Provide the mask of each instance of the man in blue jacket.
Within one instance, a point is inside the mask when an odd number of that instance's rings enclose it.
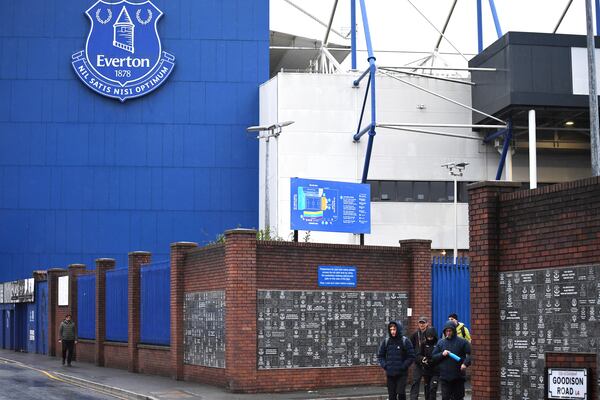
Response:
[[[438,369],[442,390],[442,400],[463,400],[465,393],[464,386],[466,369],[471,363],[470,355],[471,351],[470,343],[466,340],[457,336],[456,326],[452,321],[448,321],[444,326],[443,331],[445,337],[439,341],[434,349],[432,357]]]
[[[382,343],[379,348],[378,355],[378,360],[381,367],[386,371],[389,400],[406,400],[406,395],[405,391],[408,369],[415,359],[415,355],[412,343],[407,338],[402,335],[402,324],[398,321],[390,321],[388,324],[388,336]]]

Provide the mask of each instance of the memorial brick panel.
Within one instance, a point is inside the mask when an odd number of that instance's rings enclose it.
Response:
[[[532,399],[543,398],[542,378],[547,354],[578,354],[573,360],[584,360],[586,354],[598,352],[598,324],[600,245],[600,178],[596,177],[532,190],[518,190],[511,182],[481,182],[470,186],[469,191],[471,277],[472,337],[474,367],[472,371],[473,398],[484,400],[517,398]],[[587,361],[568,363],[572,367],[585,367]],[[599,366],[595,364],[591,375],[596,377]],[[597,397],[599,383],[596,379],[593,383]]]

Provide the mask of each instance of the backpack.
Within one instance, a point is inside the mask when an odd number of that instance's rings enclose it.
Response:
[[[402,338],[402,354],[406,355],[407,344],[406,346],[406,341],[408,341],[407,337],[403,335]],[[384,346],[387,353],[387,348],[389,341],[389,336],[385,338],[384,342]]]

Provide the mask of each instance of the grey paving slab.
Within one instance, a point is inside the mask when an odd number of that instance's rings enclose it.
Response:
[[[60,359],[37,354],[23,353],[0,349],[0,359],[8,360],[37,368],[62,378],[83,381],[102,387],[109,392],[113,390],[123,398],[157,400],[261,400],[265,399],[282,400],[295,400],[328,399],[342,400],[346,399],[359,400],[381,400],[387,398],[386,388],[379,386],[361,386],[326,389],[311,391],[251,394],[241,394],[231,393],[219,387],[190,382],[176,381],[166,377],[153,376],[133,373],[118,369],[99,367],[89,363],[82,363],[74,362],[72,367],[61,366]],[[471,399],[469,394],[465,399]]]

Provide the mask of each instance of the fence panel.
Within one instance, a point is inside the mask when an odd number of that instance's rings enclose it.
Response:
[[[169,261],[145,265],[141,270],[141,276],[140,291],[141,295],[140,308],[140,337],[141,343],[159,345],[170,345],[170,265]]]
[[[117,269],[106,272],[106,302],[105,315],[106,341],[123,342],[128,342],[128,269]]]
[[[78,337],[84,339],[95,339],[95,327],[96,311],[95,307],[96,301],[96,292],[95,294],[96,279],[95,275],[85,275],[77,277],[77,308],[78,306],[76,324],[78,332]]]
[[[41,281],[36,284],[35,294],[36,298],[36,338],[36,345],[35,352],[39,354],[47,354],[48,340],[48,285],[47,281]]]
[[[455,265],[452,257],[434,257],[432,264],[432,317],[433,325],[440,334],[450,312],[458,314],[460,320],[470,329],[470,271],[468,258],[464,257],[459,257]]]

